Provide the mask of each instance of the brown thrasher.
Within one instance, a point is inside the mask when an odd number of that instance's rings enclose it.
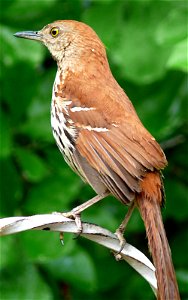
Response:
[[[163,201],[163,185],[160,170],[166,166],[167,162],[164,154],[158,143],[144,127],[139,119],[131,102],[123,90],[115,80],[110,70],[104,46],[95,32],[87,25],[77,21],[67,20],[65,21],[56,21],[46,26],[40,31],[30,31],[18,32],[14,36],[40,41],[47,47],[57,62],[58,68],[53,88],[51,111],[51,124],[56,142],[67,163],[96,191],[97,196],[72,210],[67,216],[75,217],[80,231],[81,225],[79,214],[85,209],[108,195],[112,194],[123,203],[130,206],[130,211],[118,229],[117,234],[120,240],[122,250],[123,244],[122,235],[131,212],[136,205],[139,209],[145,225],[150,249],[156,269],[156,273],[158,288],[158,300],[174,300],[180,298],[170,251],[162,220],[160,208]]]

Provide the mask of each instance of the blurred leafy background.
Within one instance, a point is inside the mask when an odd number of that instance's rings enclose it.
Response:
[[[1,72],[0,76],[1,86],[0,128],[1,132],[0,157],[1,217],[44,213],[69,210],[78,204],[92,197],[95,193],[87,186],[71,171],[62,158],[53,139],[50,126],[50,106],[52,87],[56,71],[56,64],[43,46],[33,42],[14,38],[13,33],[24,30],[38,30],[48,23],[58,19],[75,19],[85,22],[94,28],[105,44],[113,74],[132,100],[141,119],[145,125],[161,144],[165,151],[170,165],[164,171],[167,202],[163,212],[164,221],[172,253],[182,299],[188,299],[188,200],[186,187],[188,167],[186,147],[187,87],[187,40],[187,14],[188,6],[186,1],[120,1],[112,0],[100,1],[82,0],[78,1],[38,0],[0,0],[1,32]],[[80,238],[74,241],[71,235],[65,235],[65,247],[60,246],[58,234],[46,232],[28,232],[1,238],[1,299],[29,299],[63,299],[67,300],[118,299],[155,299],[148,284],[124,262],[116,262],[111,254],[100,246]],[[108,198],[83,214],[83,220],[96,223],[115,232],[127,209],[113,198]],[[149,256],[144,228],[139,214],[135,211],[126,231],[126,239]]]

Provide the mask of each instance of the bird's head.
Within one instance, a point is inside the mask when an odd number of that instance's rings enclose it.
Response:
[[[101,55],[106,55],[105,49],[101,41],[97,35],[92,28],[85,24],[81,22],[69,20],[64,20],[62,21],[56,21],[52,23],[47,25],[42,29],[38,31],[28,31],[18,32],[14,34],[17,37],[38,41],[43,43],[49,50],[54,58],[57,62],[61,61],[65,57],[74,58],[83,56],[89,56],[93,53],[97,53]]]

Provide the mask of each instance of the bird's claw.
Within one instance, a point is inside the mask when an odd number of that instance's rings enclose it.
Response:
[[[72,211],[65,213],[63,213],[63,216],[69,218],[73,219],[74,220],[77,227],[77,233],[75,237],[75,238],[79,237],[83,230],[83,228],[81,220],[80,213],[73,212],[75,211],[73,209]]]
[[[114,253],[115,259],[118,261],[122,259],[122,257],[121,253],[126,243],[126,239],[124,237],[122,232],[120,228],[118,228],[115,233],[115,235],[116,235],[118,239],[120,244],[120,248],[118,252]]]
[[[63,247],[64,245],[64,236],[63,232],[60,232],[60,241],[62,245]]]

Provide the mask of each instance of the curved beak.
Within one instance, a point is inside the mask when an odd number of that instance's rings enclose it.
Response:
[[[13,35],[16,37],[28,39],[39,41],[42,41],[42,36],[40,32],[34,31],[21,31],[23,32],[18,32]]]

